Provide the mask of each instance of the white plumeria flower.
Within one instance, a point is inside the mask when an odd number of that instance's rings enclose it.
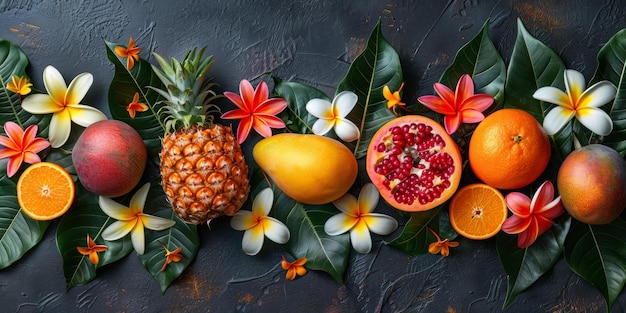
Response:
[[[145,203],[150,187],[150,182],[140,188],[132,197],[128,207],[118,203],[109,198],[100,196],[99,199],[99,204],[103,212],[112,218],[117,220],[102,231],[102,238],[108,241],[114,241],[124,237],[131,232],[131,241],[136,252],[141,255],[145,252],[145,241],[144,228],[155,230],[165,230],[175,225],[175,221],[168,219],[143,213]]]
[[[333,128],[338,137],[347,142],[354,141],[360,137],[360,132],[358,127],[346,117],[352,110],[355,106],[358,100],[358,96],[354,93],[350,91],[343,91],[336,95],[332,102],[317,98],[307,102],[306,109],[309,113],[319,119],[313,124],[312,129],[313,133],[317,135],[324,135]]]
[[[32,94],[23,99],[22,108],[26,111],[32,114],[53,114],[50,123],[49,136],[49,140],[53,148],[57,148],[65,144],[70,134],[72,121],[82,127],[86,127],[98,121],[107,119],[106,115],[97,109],[80,103],[93,83],[93,76],[89,73],[82,73],[75,77],[68,87],[59,71],[54,66],[47,66],[43,72],[43,81],[48,94]]]
[[[609,81],[601,81],[597,83],[585,90],[585,78],[581,73],[575,70],[568,69],[564,71],[564,76],[566,88],[566,92],[554,87],[548,86],[539,89],[532,95],[535,99],[559,105],[549,112],[545,117],[543,123],[543,127],[548,135],[554,135],[562,128],[574,117],[587,128],[598,135],[605,136],[611,133],[613,126],[611,118],[600,107],[615,98],[617,90],[615,86]]]
[[[379,201],[379,192],[372,183],[368,183],[361,189],[358,199],[353,195],[348,193],[332,203],[342,212],[333,216],[326,221],[324,228],[328,235],[335,236],[350,231],[350,238],[353,248],[360,253],[369,253],[372,246],[372,242],[370,232],[381,235],[387,235],[393,232],[398,226],[397,222],[393,217],[378,213],[372,213]]]
[[[265,237],[279,244],[283,244],[288,242],[290,237],[289,229],[281,222],[273,217],[267,216],[271,210],[273,202],[274,195],[271,188],[266,188],[258,193],[253,202],[251,211],[243,210],[238,211],[232,218],[230,224],[235,230],[245,231],[242,242],[242,248],[245,253],[249,255],[256,255],[262,248]]]

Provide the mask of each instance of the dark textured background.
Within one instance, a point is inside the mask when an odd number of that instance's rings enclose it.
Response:
[[[432,93],[432,84],[452,61],[457,50],[477,33],[487,18],[491,20],[490,35],[507,63],[517,31],[516,20],[520,17],[531,34],[555,50],[569,67],[577,69],[590,79],[596,65],[595,56],[603,43],[626,25],[626,3],[622,1],[478,1],[255,1],[84,1],[2,0],[0,4],[0,37],[14,42],[24,50],[31,62],[28,72],[37,87],[42,89],[41,73],[47,64],[55,65],[68,81],[81,72],[93,72],[95,81],[84,102],[108,112],[106,96],[113,70],[105,54],[103,39],[124,44],[133,36],[146,58],[150,50],[180,59],[189,48],[206,46],[217,62],[209,72],[225,90],[237,91],[239,79],[255,80],[268,70],[286,80],[303,82],[317,87],[331,95],[348,68],[351,60],[360,52],[377,20],[381,18],[383,34],[397,50],[401,58],[406,84],[404,100],[415,104],[417,96]],[[42,242],[15,264],[0,271],[0,312],[295,312],[553,312],[601,312],[606,310],[602,296],[586,282],[571,272],[563,260],[503,311],[502,306],[506,293],[506,276],[498,260],[493,240],[473,241],[463,239],[449,258],[430,255],[410,256],[382,244],[377,236],[373,252],[366,255],[351,254],[345,285],[339,285],[325,273],[312,271],[295,281],[286,281],[279,263],[282,250],[267,241],[263,252],[255,257],[246,256],[240,249],[241,232],[233,231],[225,220],[215,220],[210,231],[204,226],[201,231],[202,246],[195,262],[163,295],[133,253],[119,262],[99,269],[97,280],[66,292],[61,260],[54,241],[55,223],[49,228]],[[621,295],[612,312],[625,312],[626,296]]]

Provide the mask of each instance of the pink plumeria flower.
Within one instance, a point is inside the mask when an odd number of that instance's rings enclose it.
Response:
[[[457,84],[455,93],[446,86],[438,82],[434,83],[434,89],[438,96],[430,95],[418,97],[418,101],[428,108],[436,112],[444,115],[444,126],[448,134],[452,134],[457,131],[462,123],[478,123],[484,119],[483,111],[490,107],[494,101],[493,97],[487,94],[474,94],[474,84],[470,75],[464,73],[460,78]]]
[[[168,229],[176,224],[174,220],[143,213],[144,207],[150,188],[150,183],[146,183],[133,195],[130,201],[129,206],[125,206],[107,197],[99,196],[99,205],[102,211],[110,217],[117,220],[104,229],[101,236],[105,240],[110,241],[114,241],[124,237],[130,233],[131,235],[131,241],[134,249],[139,255],[143,255],[145,250],[145,229],[156,230],[156,231]]]
[[[17,173],[23,162],[33,164],[42,161],[38,153],[50,146],[49,142],[43,138],[36,137],[38,126],[34,124],[26,128],[25,132],[17,123],[9,121],[4,124],[4,129],[7,136],[0,136],[0,159],[9,158],[7,169],[7,174],[9,178]]]
[[[245,231],[242,242],[242,248],[245,253],[249,255],[255,255],[259,253],[263,245],[265,237],[279,244],[284,244],[288,242],[290,237],[289,229],[280,221],[272,217],[268,216],[272,207],[274,196],[273,192],[271,188],[265,188],[254,198],[251,211],[243,210],[239,210],[232,218],[230,224],[235,230]]]
[[[67,87],[64,79],[58,70],[52,66],[47,66],[43,72],[43,79],[46,90],[50,94],[32,94],[23,99],[22,108],[26,111],[32,114],[47,114],[52,113],[52,118],[50,122],[49,135],[49,140],[53,148],[61,147],[66,142],[70,135],[71,127],[72,122],[73,122],[83,127],[87,127],[95,122],[107,119],[106,115],[97,109],[80,103],[93,83],[93,76],[89,73],[78,74]]]
[[[359,253],[368,253],[371,251],[372,243],[370,232],[381,235],[387,235],[393,232],[398,226],[397,221],[391,217],[380,213],[372,213],[379,201],[379,192],[372,183],[368,183],[361,189],[358,199],[353,195],[348,193],[332,203],[342,212],[333,216],[327,220],[324,226],[324,230],[328,235],[333,236],[339,235],[349,231],[352,245],[355,250]]]
[[[600,107],[615,98],[617,90],[615,86],[609,81],[601,81],[597,83],[585,90],[585,78],[581,73],[575,70],[568,69],[564,71],[564,77],[566,89],[565,92],[555,87],[549,86],[539,88],[532,96],[536,99],[558,105],[547,113],[543,122],[543,127],[548,135],[554,135],[568,123],[574,117],[587,128],[598,135],[605,136],[611,133],[613,126],[611,118]]]
[[[334,130],[338,137],[347,142],[352,142],[360,137],[360,130],[355,124],[345,117],[353,110],[359,98],[356,94],[350,91],[343,91],[336,95],[332,102],[318,98],[309,100],[306,105],[306,110],[312,115],[319,119],[313,124],[312,129],[313,133],[317,135],[324,135],[334,128]]]
[[[531,200],[528,196],[519,192],[512,192],[507,195],[505,199],[508,207],[513,214],[502,224],[502,229],[505,233],[512,234],[518,234],[518,240],[517,244],[519,248],[526,248],[533,244],[537,238],[547,231],[554,223],[554,219],[565,213],[561,201],[561,197],[554,198],[554,189],[553,185],[550,181],[546,181],[538,189]]]
[[[225,96],[239,108],[225,113],[220,117],[223,119],[239,119],[240,121],[237,132],[237,139],[240,144],[244,142],[253,128],[262,136],[266,138],[272,136],[272,128],[284,128],[286,126],[283,120],[276,116],[286,108],[288,104],[283,98],[269,98],[269,92],[267,84],[262,80],[255,90],[249,81],[241,79],[239,88],[240,90],[240,95],[230,92],[224,92]]]

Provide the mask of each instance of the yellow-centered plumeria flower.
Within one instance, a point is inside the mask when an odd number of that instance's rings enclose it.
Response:
[[[70,134],[72,121],[84,128],[98,121],[107,119],[106,115],[94,107],[80,104],[93,82],[93,76],[89,73],[84,73],[80,74],[73,79],[68,87],[59,71],[52,66],[47,66],[43,72],[43,81],[48,94],[32,94],[24,98],[22,104],[22,108],[26,111],[32,114],[53,114],[50,122],[49,135],[49,140],[53,148],[61,147],[67,140]]]
[[[167,229],[175,225],[175,221],[168,219],[143,213],[145,203],[150,187],[150,183],[146,183],[135,193],[131,199],[128,207],[118,203],[110,198],[99,196],[99,205],[103,212],[117,221],[108,226],[102,233],[102,238],[108,241],[114,241],[124,237],[131,232],[131,241],[136,252],[141,255],[145,252],[145,239],[144,228],[157,231]]]
[[[91,263],[95,265],[99,264],[99,258],[98,253],[103,252],[104,252],[109,248],[105,245],[100,245],[96,244],[94,240],[91,238],[89,234],[87,234],[87,247],[83,247],[81,246],[77,247],[77,251],[82,255],[84,255],[88,256]]]
[[[305,257],[300,258],[292,262],[287,261],[286,257],[282,255],[281,267],[287,271],[286,276],[286,280],[294,280],[298,276],[303,276],[307,273],[307,269],[303,266],[307,263],[307,258]]]
[[[254,198],[251,211],[243,210],[238,211],[232,218],[230,224],[235,230],[245,231],[242,242],[242,248],[245,253],[249,255],[256,255],[262,248],[265,237],[279,244],[283,244],[288,242],[290,237],[289,229],[280,221],[272,217],[268,216],[272,207],[274,195],[271,188],[265,188]]]
[[[319,135],[324,135],[333,128],[338,137],[347,142],[352,142],[360,137],[360,130],[353,122],[346,118],[355,106],[358,100],[358,96],[354,93],[350,91],[343,91],[336,95],[332,102],[317,98],[309,100],[306,105],[306,110],[312,115],[319,119],[313,124],[312,129],[313,133]]]
[[[391,217],[380,213],[372,213],[379,201],[379,192],[372,183],[368,183],[361,189],[358,199],[351,194],[347,194],[332,203],[342,212],[333,216],[326,221],[324,228],[327,234],[333,236],[342,234],[348,231],[350,232],[350,238],[353,248],[360,253],[369,253],[372,246],[372,242],[370,232],[381,235],[387,235],[393,232],[398,226],[397,221]]]
[[[33,84],[29,81],[28,77],[24,76],[21,76],[13,75],[10,82],[8,82],[6,88],[10,91],[19,95],[22,96],[28,95],[32,90],[31,88]]]
[[[566,89],[565,92],[555,87],[549,86],[539,88],[532,96],[536,99],[558,105],[547,113],[543,122],[543,127],[548,135],[554,135],[560,130],[574,117],[583,125],[594,133],[603,136],[610,134],[613,128],[612,120],[607,113],[599,108],[616,97],[617,88],[609,81],[601,81],[597,83],[585,90],[585,78],[581,73],[575,70],[568,69],[564,71],[564,77]]]
[[[396,115],[397,115],[396,108],[399,107],[405,110],[405,112],[409,110],[405,107],[406,103],[401,101],[401,93],[404,86],[404,82],[403,82],[398,90],[392,93],[388,85],[383,86],[383,95],[384,97],[387,101],[387,107]]]

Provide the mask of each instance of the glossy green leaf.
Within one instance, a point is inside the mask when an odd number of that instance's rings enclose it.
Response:
[[[317,98],[324,99],[328,101],[332,101],[322,91],[310,86],[295,82],[284,82],[274,76],[275,85],[274,88],[274,93],[287,101],[288,105],[287,109],[282,112],[283,116],[282,117],[290,131],[303,134],[312,133],[312,126],[317,118],[306,111],[306,105],[309,100]]]
[[[37,123],[38,119],[31,114],[22,109],[19,100],[18,95],[6,89],[6,84],[10,81],[13,75],[28,77],[25,72],[25,68],[28,66],[29,62],[27,57],[21,49],[21,48],[9,41],[5,40],[0,40],[0,126],[9,121],[13,121],[25,127],[29,125]]]
[[[176,224],[172,227],[168,229],[160,231],[154,231],[146,230],[145,241],[146,239],[145,253],[138,257],[146,269],[159,283],[161,288],[161,292],[164,293],[172,282],[183,273],[184,270],[192,263],[196,256],[200,246],[200,241],[196,225],[191,225],[184,222],[175,214],[167,200],[165,194],[161,185],[157,183],[152,183],[144,209],[144,213],[171,219],[175,220]],[[166,247],[170,252],[175,250],[179,247],[183,248],[180,253],[183,257],[181,261],[168,264],[164,271],[160,271],[166,260]]]
[[[505,100],[505,106],[521,109],[531,114],[542,124],[546,114],[556,105],[534,99],[532,96],[537,89],[544,86],[553,86],[565,91],[563,75],[565,65],[558,55],[551,49],[528,33],[521,21],[518,20],[518,31],[507,74]],[[549,138],[554,149],[552,155],[560,164],[573,148],[573,139],[570,122],[569,126]]]
[[[626,155],[626,81],[624,80],[626,72],[626,28],[616,33],[600,50],[598,54],[598,66],[592,79],[590,85],[602,80],[607,80],[613,83],[617,88],[617,92],[615,100],[605,106],[613,122],[613,129],[612,133],[602,139],[602,143],[607,145],[618,151],[622,156]]]
[[[385,244],[387,244],[411,255],[416,255],[428,252],[428,247],[432,242],[436,241],[433,235],[428,229],[429,227],[437,231],[439,227],[439,217],[440,207],[434,209],[422,212],[411,213],[409,221],[405,224],[401,233],[398,237]]]
[[[582,223],[574,220],[564,243],[564,253],[565,259],[572,271],[596,287],[604,297],[607,303],[607,311],[610,311],[621,292],[626,282],[626,270],[624,266],[626,262],[626,227],[626,221],[620,217],[610,224],[594,226]]]
[[[497,235],[496,240],[496,247],[500,261],[507,275],[508,281],[507,294],[504,303],[504,307],[508,306],[515,297],[533,284],[544,274],[551,269],[561,256],[563,248],[563,243],[568,232],[571,218],[569,216],[560,218],[560,219],[530,247],[521,249],[517,247],[517,235],[509,235],[502,232]]]
[[[127,123],[137,130],[143,139],[148,149],[150,157],[158,164],[159,159],[158,155],[161,149],[161,139],[163,138],[165,127],[160,118],[158,112],[163,105],[159,104],[160,96],[158,93],[147,87],[152,86],[156,88],[163,89],[163,85],[154,72],[150,63],[146,60],[142,58],[136,62],[132,70],[128,71],[126,67],[126,59],[118,56],[115,52],[115,47],[120,45],[112,42],[105,41],[108,59],[115,66],[114,76],[109,87],[108,99],[110,112],[113,118]],[[126,109],[127,105],[132,101],[135,93],[140,93],[139,102],[145,103],[150,109],[145,112],[137,112],[136,117],[132,119]]]
[[[114,221],[101,210],[98,204],[98,196],[88,191],[77,182],[76,198],[70,210],[63,216],[58,225],[56,235],[57,248],[62,258],[67,291],[73,287],[86,284],[96,278],[96,268],[115,262],[130,253],[133,249],[129,236],[116,241],[106,242],[100,236],[103,230]],[[97,265],[92,264],[87,256],[82,255],[77,251],[77,247],[87,247],[87,233],[98,244],[104,244],[109,248],[99,255],[99,261]]]
[[[285,245],[285,249],[295,258],[307,257],[307,261],[305,266],[310,269],[325,271],[339,283],[343,284],[346,269],[351,246],[348,233],[336,236],[329,236],[324,230],[324,225],[327,219],[341,212],[331,204],[323,205],[305,205],[294,200],[289,197],[273,184],[274,200],[272,214],[287,226],[292,237]],[[263,189],[267,187],[268,182],[259,168],[255,167],[252,185],[254,189],[251,194],[252,198]]]
[[[17,203],[16,186],[15,182],[5,176],[0,178],[0,269],[7,267],[17,261],[28,251],[40,242],[50,222],[42,222],[33,220],[24,214]]]
[[[337,93],[348,90],[354,92],[358,97],[358,103],[348,117],[352,121],[358,126],[362,134],[359,139],[346,145],[352,148],[357,159],[366,156],[368,145],[376,131],[383,125],[395,117],[391,110],[387,109],[387,101],[383,95],[383,86],[388,85],[391,90],[398,90],[403,82],[403,76],[399,56],[391,44],[385,40],[382,34],[380,20],[371,33],[364,51],[355,58],[345,76],[337,88]]]
[[[441,77],[439,82],[449,87],[454,90],[460,77],[464,74],[468,74],[473,78],[476,93],[488,94],[494,97],[495,104],[491,108],[500,108],[504,98],[504,88],[506,77],[506,66],[500,54],[491,40],[488,30],[489,25],[489,21],[487,21],[473,39],[459,49],[452,64],[446,70]]]

